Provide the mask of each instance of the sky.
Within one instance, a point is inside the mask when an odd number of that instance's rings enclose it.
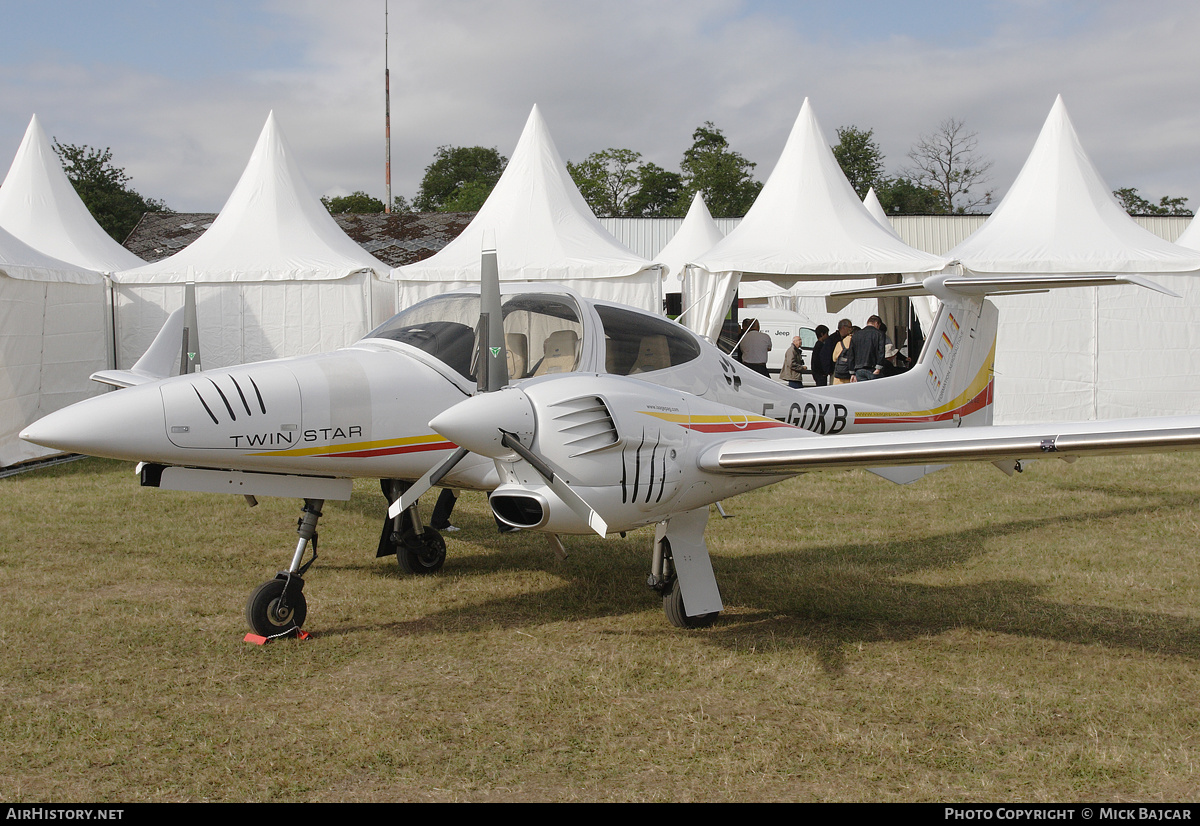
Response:
[[[0,0],[0,168],[7,168],[34,113],[48,134],[64,143],[109,147],[140,193],[178,211],[219,212],[242,172],[270,110],[275,116],[316,195],[385,194],[384,66],[390,71],[392,192],[412,198],[439,145],[488,146],[510,156],[533,104],[538,104],[563,158],[576,161],[605,148],[629,148],[674,171],[698,126],[711,120],[766,181],[806,97],[832,145],[840,125],[873,130],[890,174],[900,173],[912,145],[952,117],[978,135],[978,152],[994,162],[987,187],[999,199],[1015,179],[1057,95],[1062,95],[1081,142],[1110,188],[1135,187],[1148,200],[1183,196],[1200,209],[1200,3],[1191,0],[953,0],[631,0],[387,0],[385,53],[385,0],[209,0]]]

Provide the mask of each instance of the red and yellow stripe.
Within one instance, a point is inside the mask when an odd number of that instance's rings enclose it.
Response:
[[[250,455],[273,457],[287,457],[304,456],[330,458],[364,458],[422,452],[455,449],[458,445],[437,434],[407,437],[398,439],[369,441],[262,452]]]
[[[982,409],[994,402],[994,389],[993,368],[995,356],[995,341],[992,348],[982,367],[969,386],[955,398],[940,406],[929,410],[886,412],[854,412],[854,424],[876,425],[883,424],[911,424],[949,420],[957,416],[965,416]]]
[[[675,414],[642,409],[641,413],[699,432],[708,433],[719,433],[742,432],[778,427],[794,427],[791,425],[771,418],[750,414],[731,414],[701,415]]]

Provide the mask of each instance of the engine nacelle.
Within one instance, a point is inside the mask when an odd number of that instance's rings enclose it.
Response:
[[[547,486],[537,485],[503,484],[493,491],[489,498],[489,503],[497,519],[503,524],[516,528],[563,534],[591,534],[594,530]]]

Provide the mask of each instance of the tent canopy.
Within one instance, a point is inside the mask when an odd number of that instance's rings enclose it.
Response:
[[[790,286],[804,280],[818,280],[939,271],[947,265],[946,259],[908,247],[890,229],[883,227],[858,198],[826,142],[812,106],[806,98],[775,168],[745,218],[723,240],[691,263],[685,276],[687,304],[702,303],[703,310],[687,320],[689,327],[714,339],[740,281],[766,278],[780,285]]]
[[[747,278],[755,275],[768,277],[780,283],[790,283],[802,277],[859,276],[907,272],[931,272],[943,269],[947,261],[908,246],[876,220],[860,200],[842,172],[822,132],[812,107],[806,98],[776,166],[745,218],[728,236],[693,263],[711,273],[737,271]]]
[[[549,280],[567,283],[585,295],[609,298],[661,312],[661,280],[658,266],[627,249],[602,227],[579,192],[555,146],[539,110],[535,104],[503,175],[474,219],[458,237],[428,259],[394,269],[391,277],[400,282],[401,305],[450,289],[478,282],[480,258],[486,232],[493,232],[501,280]]]
[[[982,226],[946,254],[960,262],[965,274],[1141,274],[1185,297],[1183,301],[1136,286],[1061,290],[1026,296],[998,296],[993,299],[1000,310],[996,364],[996,421],[1004,424],[1139,415],[1171,415],[1189,412],[1200,386],[1193,358],[1200,341],[1200,319],[1196,318],[1200,285],[1193,272],[1200,266],[1200,253],[1168,242],[1142,228],[1124,212],[1084,150],[1059,95],[1019,175],[999,205]]]
[[[0,190],[0,226],[28,245],[48,255],[87,270],[109,272],[139,266],[144,263],[107,234],[94,219],[72,186],[36,115],[34,115]]]
[[[163,260],[115,273],[117,367],[128,367],[145,351],[170,312],[183,303],[183,282],[197,282],[197,311],[205,366],[215,367],[330,350],[352,343],[394,312],[394,288],[382,278],[389,269],[344,233],[308,185],[271,112],[241,178],[213,224],[189,246]]]
[[[687,263],[700,257],[725,237],[713,219],[705,203],[701,193],[697,192],[681,225],[672,238],[656,257],[668,269],[665,285],[668,292],[677,292],[682,290],[684,268]]]
[[[192,244],[166,259],[115,273],[114,282],[129,284],[176,283],[192,280],[199,282],[244,282],[334,280],[369,269],[383,277],[389,268],[369,254],[341,230],[318,198],[312,193],[271,111],[240,180],[210,228]]]
[[[947,257],[959,261],[967,272],[1029,274],[1156,273],[1200,270],[1200,254],[1168,242],[1139,226],[1121,207],[1080,144],[1062,98],[1059,94],[1017,179],[992,214],[978,230],[947,253]]]
[[[16,237],[5,229],[0,228],[0,273],[10,278],[23,281],[104,285],[104,279],[98,272],[60,260],[36,249]]]

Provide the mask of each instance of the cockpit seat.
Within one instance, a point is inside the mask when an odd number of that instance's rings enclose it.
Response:
[[[510,333],[505,335],[505,344],[507,355],[508,376],[512,379],[524,378],[528,363],[528,348],[526,335],[519,333]]]
[[[652,335],[643,337],[640,344],[638,355],[629,372],[630,375],[664,369],[670,366],[670,356],[666,335]]]
[[[536,376],[569,372],[575,369],[577,361],[578,336],[573,330],[561,330],[551,333],[545,340],[543,358],[532,375]]]

